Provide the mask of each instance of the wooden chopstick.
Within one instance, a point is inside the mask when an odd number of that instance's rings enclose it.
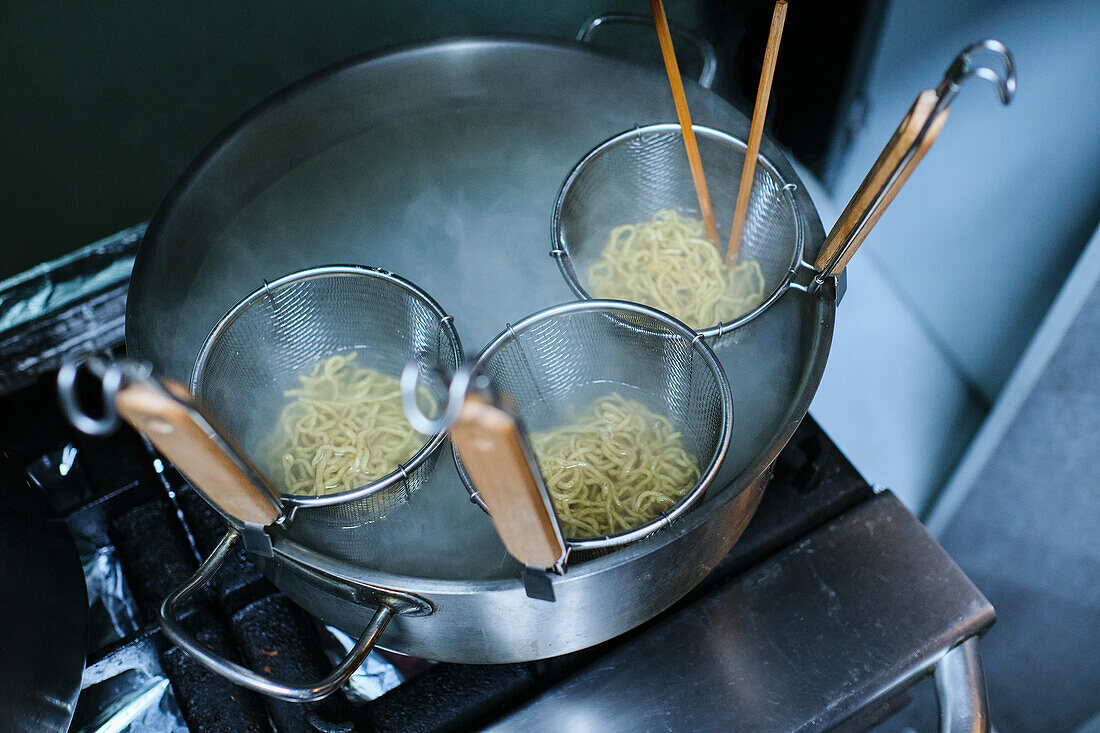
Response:
[[[777,0],[774,9],[750,128],[750,132],[726,257],[726,264],[732,267],[737,262],[755,171],[778,53],[788,5],[787,0]]]
[[[662,0],[649,0],[667,73],[684,141],[701,214],[703,218],[708,238],[718,247],[719,237],[707,188],[697,144],[695,137],[667,20],[663,6]]]

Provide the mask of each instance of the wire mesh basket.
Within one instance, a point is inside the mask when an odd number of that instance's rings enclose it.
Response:
[[[459,366],[463,354],[451,317],[426,293],[397,275],[378,269],[354,266],[324,266],[301,271],[264,285],[241,301],[216,325],[204,343],[192,373],[191,392],[281,492],[284,486],[276,477],[269,443],[286,400],[285,392],[299,386],[298,377],[329,356],[357,354],[358,364],[396,378],[408,361],[414,361],[420,371],[420,386],[440,405],[445,397],[447,380]],[[313,521],[346,528],[377,519],[404,501],[424,483],[434,467],[444,435],[438,432],[430,434],[417,452],[389,474],[351,490],[321,495],[283,494],[282,499],[295,522]]]
[[[650,221],[658,211],[669,210],[696,218],[701,216],[680,128],[673,123],[641,127],[620,134],[599,145],[578,163],[562,185],[553,213],[553,254],[571,289],[582,299],[597,297],[589,292],[588,273],[608,245],[612,230],[621,225]],[[758,261],[763,281],[763,298],[750,310],[724,322],[692,325],[707,339],[717,338],[753,320],[786,291],[802,258],[804,227],[793,193],[795,184],[785,181],[771,161],[761,156],[758,161],[740,249],[739,262]],[[708,127],[692,126],[696,136],[719,231],[729,233],[745,155],[745,142]],[[642,300],[646,304],[659,308],[659,302]],[[719,253],[726,253],[724,240]]]
[[[720,363],[700,336],[662,312],[633,303],[594,300],[579,301],[551,307],[510,326],[481,352],[470,372],[487,378],[493,394],[517,414],[530,433],[570,424],[582,409],[596,399],[614,392],[640,402],[657,415],[666,416],[680,436],[684,449],[698,460],[699,478],[674,506],[643,525],[611,535],[596,537],[564,537],[571,551],[611,548],[639,540],[668,525],[696,505],[717,473],[729,446],[733,421],[732,393]],[[456,452],[456,464],[473,501],[486,508]]]

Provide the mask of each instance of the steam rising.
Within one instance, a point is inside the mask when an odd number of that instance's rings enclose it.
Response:
[[[585,106],[549,114],[537,105],[501,107],[485,100],[461,102],[414,119],[393,115],[391,124],[364,125],[374,94],[396,95],[398,91],[364,89],[358,99],[348,90],[321,116],[305,105],[280,128],[269,124],[264,137],[214,158],[192,193],[185,194],[139,270],[139,309],[128,325],[131,348],[164,373],[186,381],[201,344],[214,324],[235,302],[262,284],[298,269],[323,264],[361,264],[392,270],[426,289],[452,316],[470,356],[511,322],[572,296],[549,253],[551,208],[563,178],[590,147],[625,128],[673,117],[646,89],[633,90],[624,82],[613,113],[589,99]],[[295,524],[291,531],[298,540],[370,568],[425,577],[466,579],[514,576],[516,568],[502,547],[488,518],[471,503],[445,451],[432,480],[393,515],[355,530],[335,532]],[[769,444],[788,419],[784,413],[796,393],[807,353],[806,335],[789,331],[797,309],[808,308],[804,296],[791,294],[718,352],[733,387],[735,418],[731,454],[709,500]],[[693,108],[702,124],[730,117],[728,111],[701,103]]]

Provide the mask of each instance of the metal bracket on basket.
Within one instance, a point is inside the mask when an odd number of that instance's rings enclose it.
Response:
[[[264,526],[250,522],[244,522],[239,529],[245,551],[261,557],[269,558],[274,556],[273,543],[270,535]]]
[[[811,263],[803,261],[796,266],[790,278],[789,288],[811,294],[817,294],[828,278],[817,271]],[[835,302],[838,306],[846,293],[847,273],[845,269],[833,276],[835,283]]]
[[[522,571],[521,576],[526,595],[530,598],[550,602],[555,602],[556,598],[553,587],[551,573],[558,575],[564,574],[564,569],[560,567],[554,568],[549,572],[545,569],[529,566],[525,566]]]
[[[812,293],[818,291],[826,279],[833,276],[841,262],[846,262],[846,256],[854,243],[861,240],[860,236],[915,157],[941,113],[948,109],[967,78],[976,77],[994,84],[1002,105],[1008,105],[1014,96],[1016,89],[1016,75],[1014,59],[1010,50],[1002,43],[994,39],[986,39],[970,45],[957,55],[946,71],[944,77],[935,89],[936,103],[916,137],[909,146],[883,185],[877,190],[844,243],[829,260],[825,267],[815,275],[807,290]],[[982,53],[994,55],[1003,65],[1003,71],[975,60]]]

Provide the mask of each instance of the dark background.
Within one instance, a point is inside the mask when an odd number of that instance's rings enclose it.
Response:
[[[247,2],[240,0],[65,2],[6,0],[0,4],[0,133],[0,201],[0,280],[152,216],[156,206],[192,158],[226,125],[266,96],[306,74],[343,59],[396,44],[449,36],[479,34],[532,34],[571,39],[587,18],[611,10],[650,14],[645,1],[570,0],[415,2],[344,0]],[[841,0],[802,3],[790,14],[774,91],[771,125],[799,157],[830,180],[851,134],[838,110],[846,109],[863,76],[874,39],[886,3],[882,0]],[[667,0],[669,19],[705,33],[718,48],[724,67],[718,88],[732,101],[750,110],[771,13],[772,1]],[[648,29],[625,28],[602,31],[598,41],[657,61],[656,36]],[[696,56],[683,49],[684,74],[694,73]]]

